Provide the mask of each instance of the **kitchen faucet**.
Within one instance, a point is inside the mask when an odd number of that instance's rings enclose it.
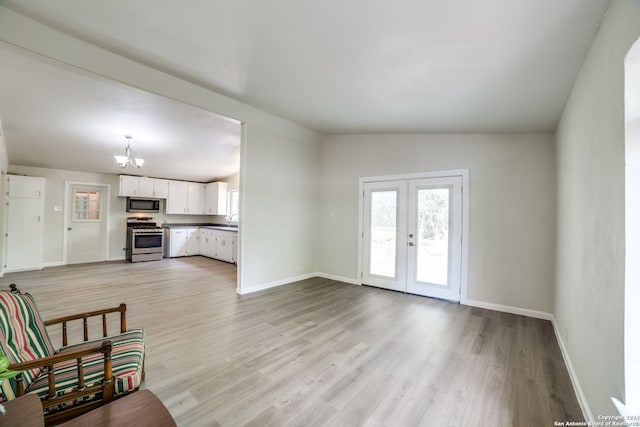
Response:
[[[231,222],[233,222],[234,215],[236,217],[238,217],[238,214],[236,213],[233,214],[227,217],[227,225],[230,226],[231,226]]]

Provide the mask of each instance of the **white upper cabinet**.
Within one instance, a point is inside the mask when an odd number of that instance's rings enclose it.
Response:
[[[153,178],[139,177],[138,180],[138,197],[153,197],[154,180]]]
[[[35,177],[17,176],[9,175],[7,179],[8,185],[8,194],[10,198],[17,198],[40,199],[42,198],[44,189],[44,178]]]
[[[169,180],[161,179],[153,179],[153,197],[161,199],[167,199],[169,194]]]
[[[166,214],[188,214],[188,182],[182,181],[170,181],[168,188],[169,191],[166,206]]]
[[[205,213],[209,215],[226,215],[227,191],[227,183],[223,182],[215,182],[206,184],[205,205]]]
[[[202,215],[204,212],[204,184],[191,182],[179,181],[169,181],[169,192],[166,205],[166,214],[197,214]]]
[[[188,185],[188,197],[187,204],[188,208],[187,213],[192,214],[205,214],[205,184],[199,183],[194,183],[190,182]]]
[[[169,181],[164,179],[160,179],[144,177],[121,175],[120,180],[119,196],[128,197],[142,197],[164,199],[168,197],[169,186],[168,185]]]
[[[138,197],[138,182],[139,178],[134,176],[121,175],[120,178],[119,196],[128,197]]]
[[[227,182],[218,182],[206,184],[194,182],[167,180],[147,178],[140,177],[135,186],[130,182],[129,178],[138,178],[136,177],[121,176],[120,196],[126,196],[149,197],[167,199],[166,206],[166,214],[215,215],[226,215],[227,200]]]

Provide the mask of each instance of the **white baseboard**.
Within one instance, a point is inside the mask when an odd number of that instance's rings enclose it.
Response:
[[[17,269],[8,269],[3,272],[5,273],[14,273],[30,271],[36,271],[41,270],[45,267],[44,263],[42,266],[33,268]]]
[[[356,285],[361,285],[360,281],[351,278],[323,273],[316,273],[317,278],[318,277],[327,279],[346,283]]]
[[[579,404],[586,421],[590,423],[596,423],[594,418],[577,376],[569,355],[566,344],[562,335],[559,330],[555,317],[552,314],[551,322],[566,366]]]
[[[236,294],[243,295],[264,290],[280,286],[289,284],[295,282],[312,278],[317,276],[316,272],[303,275],[289,278],[288,278],[268,283],[258,285],[247,289],[245,288],[242,289],[238,288],[236,290]]]
[[[61,261],[57,261],[55,262],[51,262],[43,263],[42,268],[53,267],[55,267],[67,265],[65,262]],[[111,257],[106,260],[107,261],[121,261],[127,259],[123,256],[121,257]]]
[[[469,299],[464,299],[466,300],[461,300],[460,304],[476,307],[514,314],[551,321],[553,319],[553,315],[550,313],[534,310],[517,307],[501,305],[497,304],[480,301]]]
[[[51,262],[43,263],[43,268],[52,267],[56,267],[65,265],[65,263],[61,261],[56,261],[58,262]]]

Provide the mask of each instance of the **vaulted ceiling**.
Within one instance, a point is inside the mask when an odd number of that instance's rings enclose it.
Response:
[[[402,132],[461,133],[554,132],[572,86],[608,5],[608,1],[559,0],[449,0],[350,1],[248,0],[191,0],[180,2],[169,0],[113,0],[102,2],[79,0],[4,0],[2,6],[105,49],[290,120],[322,133]],[[61,69],[62,79],[77,79],[86,96],[57,97],[61,109],[39,125],[50,126],[53,133],[58,117],[78,109],[86,111],[109,103],[131,105],[162,102],[133,89],[112,84],[114,94],[105,89],[110,83]],[[42,86],[22,87],[17,76],[37,67],[35,58],[16,59],[21,55],[5,47],[0,52],[0,60],[14,70],[5,74],[12,82],[0,81],[0,94],[29,91],[55,97],[53,77],[43,79]],[[0,116],[6,128],[34,126],[17,107],[0,102]],[[164,114],[175,114],[166,100],[154,123],[147,124],[161,133],[171,134],[170,128],[158,126]],[[138,119],[134,110],[125,121]],[[22,115],[19,125],[12,122]],[[200,114],[189,110],[188,116]]]

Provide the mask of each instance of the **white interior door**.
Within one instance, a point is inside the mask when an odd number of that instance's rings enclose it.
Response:
[[[106,198],[106,187],[74,184],[69,186],[67,213],[67,263],[70,264],[106,261],[107,257],[107,250],[106,243],[107,239]]]
[[[370,182],[364,184],[363,247],[363,283],[369,285],[405,292],[455,301],[460,301],[462,257],[462,176]]]

